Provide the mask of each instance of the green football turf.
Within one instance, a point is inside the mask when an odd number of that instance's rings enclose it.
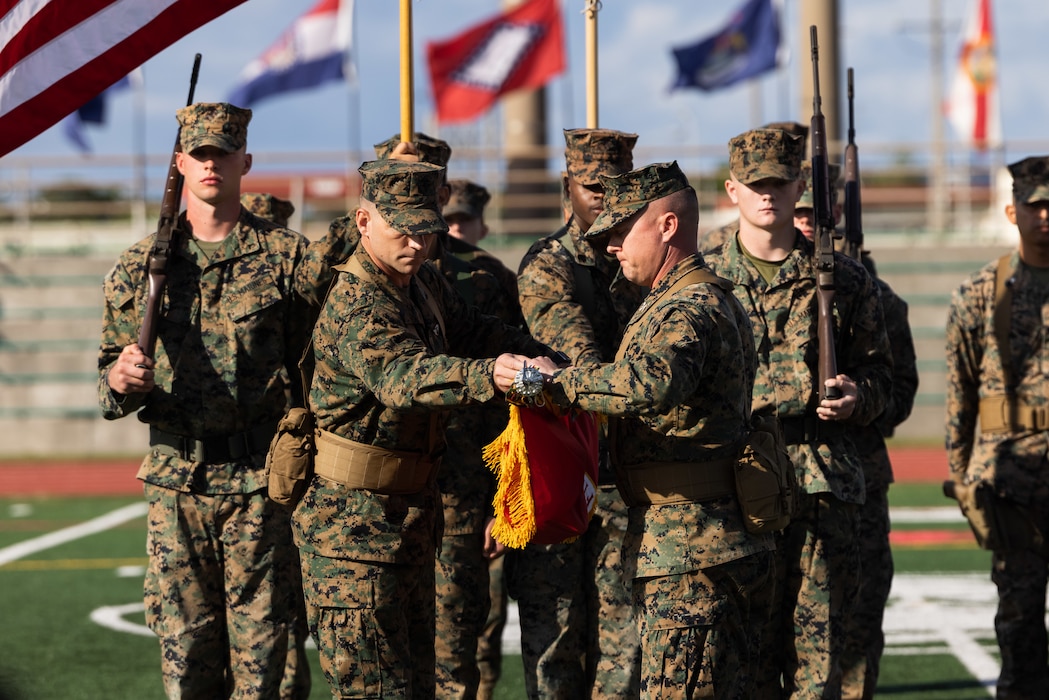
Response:
[[[0,636],[0,686],[16,700],[49,700],[60,697],[77,700],[162,699],[157,645],[154,639],[101,627],[90,620],[91,612],[101,607],[142,602],[141,568],[145,563],[145,519],[140,517],[105,531],[35,553],[0,567],[0,615],[4,632]],[[989,697],[986,691],[952,655],[932,651],[921,654],[887,654],[883,660],[878,697],[896,700],[963,700]],[[0,552],[15,544],[103,515],[140,499],[128,498],[0,499]],[[944,547],[901,548],[894,552],[896,572],[988,572],[989,554],[969,544]],[[951,506],[936,484],[895,484],[889,491],[893,507]],[[501,700],[525,700],[520,657],[508,655],[495,697]],[[314,686],[311,698],[330,698],[317,664],[316,652],[311,650]],[[965,528],[964,523],[927,525],[907,523],[893,529]],[[140,612],[127,614],[123,619],[142,626],[144,616]],[[983,642],[993,650],[993,638]]]

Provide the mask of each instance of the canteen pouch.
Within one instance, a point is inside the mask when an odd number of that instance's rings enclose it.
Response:
[[[313,414],[307,408],[293,408],[281,419],[268,451],[266,465],[268,484],[268,494],[271,500],[288,507],[294,507],[302,496],[313,474],[315,448],[315,423]]]
[[[963,485],[953,484],[953,494],[969,524],[979,546],[990,551],[1030,550],[1044,553],[1045,545],[1043,537],[1022,506],[997,495],[991,482],[983,481],[976,484]]]
[[[755,416],[751,420],[751,429],[735,468],[736,493],[744,518],[744,524],[749,532],[759,534],[781,530],[787,526],[794,512],[798,489],[794,466],[786,450],[779,419],[774,416]]]

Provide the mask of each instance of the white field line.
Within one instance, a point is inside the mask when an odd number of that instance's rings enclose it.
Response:
[[[994,656],[980,643],[980,639],[994,639],[993,624],[997,601],[997,593],[988,573],[968,574],[901,574],[895,576],[885,615],[886,654],[949,653],[957,657],[972,675],[983,683],[990,696],[994,695],[999,666]],[[147,514],[147,503],[135,503],[83,523],[0,549],[0,566],[34,553],[103,531]],[[99,608],[92,612],[91,619],[98,624],[121,632],[151,636],[151,632],[143,625],[126,621],[123,616],[143,611],[142,602]],[[893,509],[890,517],[895,522],[953,522],[962,520],[957,508]],[[511,600],[503,640],[505,654],[520,654],[520,626],[517,605]]]
[[[0,549],[0,566],[4,565],[38,552],[113,528],[123,523],[147,515],[148,504],[143,502],[128,505],[88,521]]]

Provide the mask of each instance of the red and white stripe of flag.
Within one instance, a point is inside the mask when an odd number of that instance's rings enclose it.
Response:
[[[245,0],[0,0],[0,156],[8,153],[38,135],[177,40],[243,2]]]

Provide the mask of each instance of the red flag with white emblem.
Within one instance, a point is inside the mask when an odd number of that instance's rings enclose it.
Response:
[[[438,121],[443,123],[468,121],[484,113],[504,94],[519,89],[541,87],[565,69],[563,26],[558,0],[530,0],[444,41],[428,43],[426,48],[428,64]]]

